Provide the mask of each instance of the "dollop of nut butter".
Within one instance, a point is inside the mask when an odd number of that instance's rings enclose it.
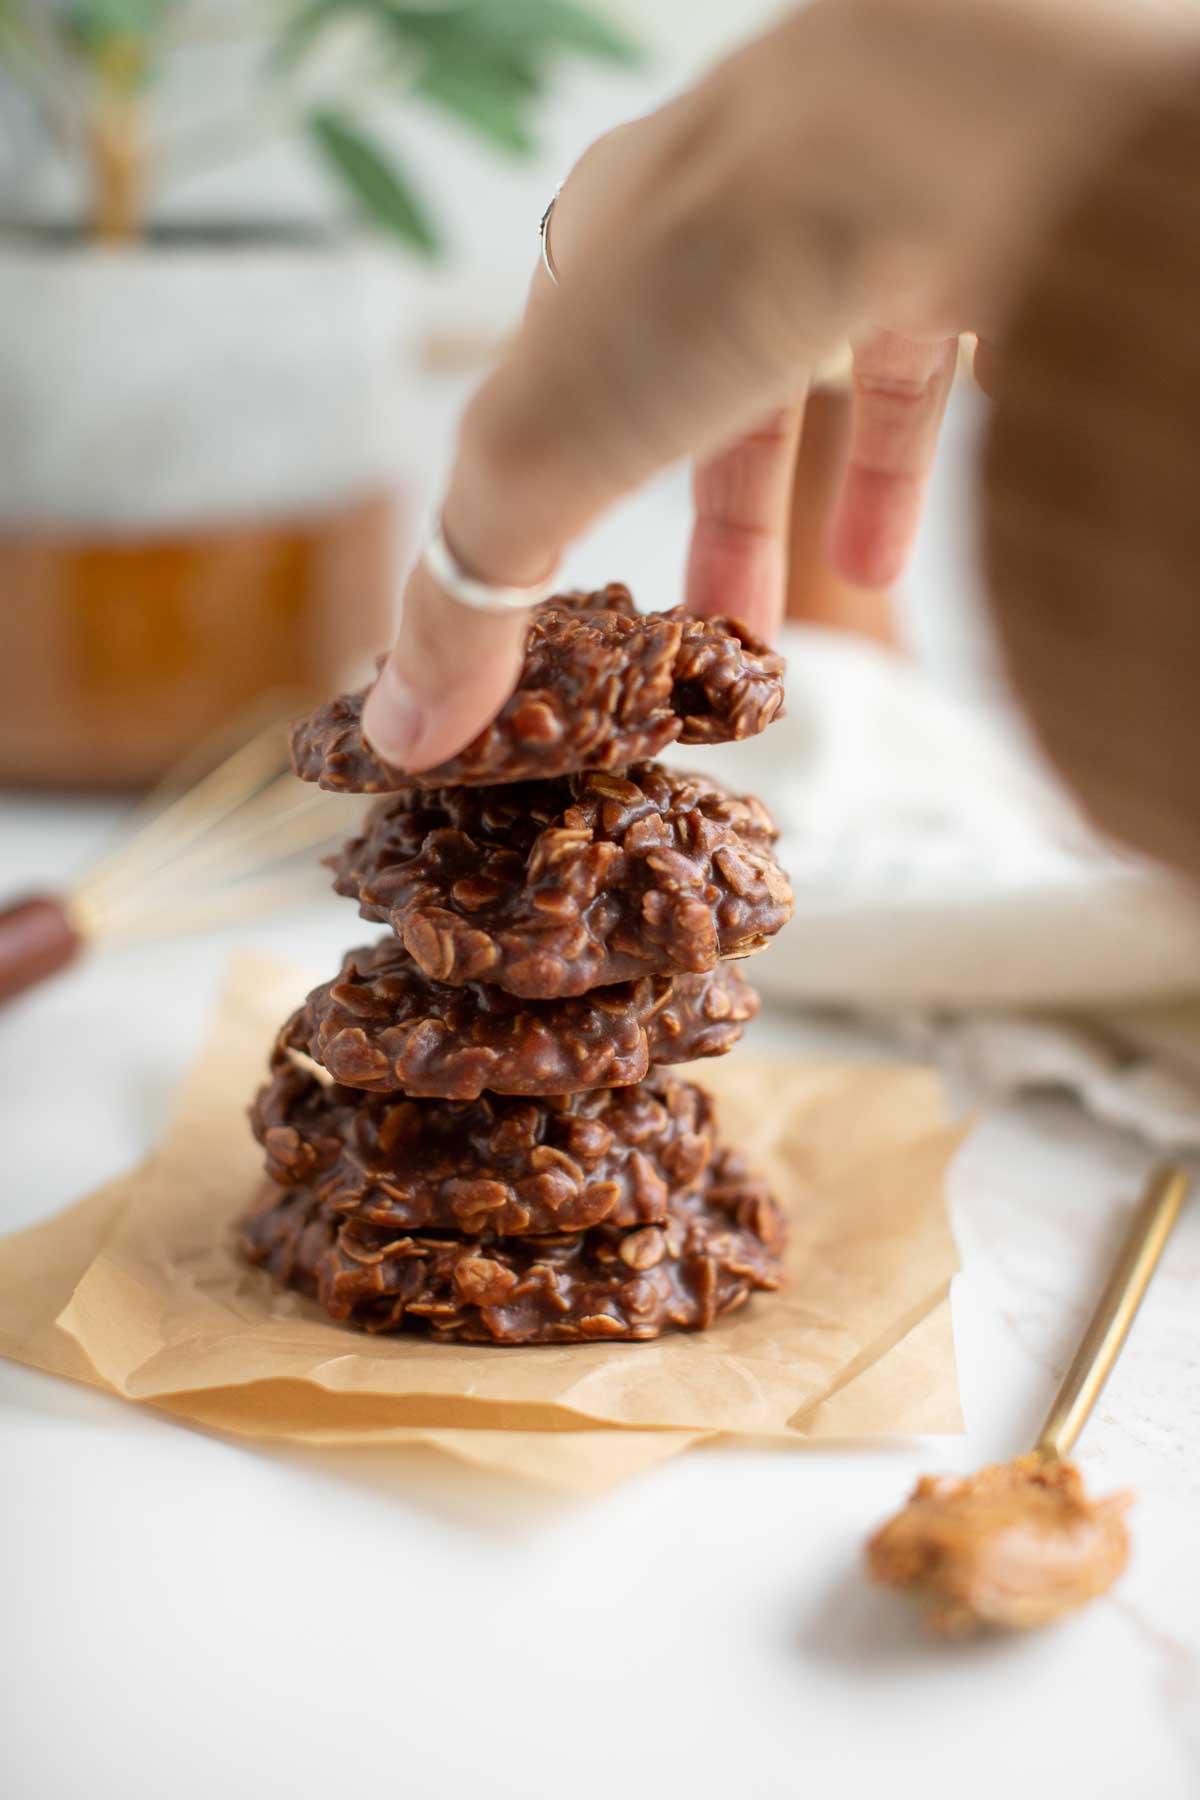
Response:
[[[920,1478],[906,1506],[875,1533],[865,1549],[869,1573],[876,1582],[910,1591],[924,1604],[929,1628],[943,1635],[963,1635],[981,1627],[1030,1628],[1050,1623],[1108,1590],[1127,1566],[1129,1539],[1124,1517],[1133,1496],[1123,1493],[1091,1501],[1075,1465],[1030,1454],[966,1477],[928,1476]]]

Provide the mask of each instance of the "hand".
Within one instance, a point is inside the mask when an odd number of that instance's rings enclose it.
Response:
[[[442,516],[445,534],[460,562],[481,579],[520,586],[544,578],[570,541],[605,507],[683,454],[697,457],[696,512],[686,596],[694,610],[729,612],[769,635],[781,611],[786,513],[805,386],[812,370],[844,341],[856,344],[852,444],[830,537],[833,561],[850,579],[877,586],[893,578],[909,549],[953,371],[958,330],[969,324],[998,329],[1046,223],[1120,125],[1159,53],[1145,26],[1090,0],[1083,29],[1077,7],[1027,0],[822,0],[722,64],[705,82],[647,119],[612,133],[583,156],[554,211],[553,248],[562,288],[538,271],[518,338],[467,408]],[[443,595],[420,564],[409,580],[398,642],[365,708],[364,727],[380,754],[402,767],[425,768],[457,751],[502,705],[517,677],[528,615],[471,613]]]

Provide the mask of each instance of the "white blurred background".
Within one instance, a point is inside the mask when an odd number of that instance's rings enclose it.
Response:
[[[415,104],[366,106],[372,130],[402,157],[449,247],[433,266],[374,242],[343,299],[301,262],[252,245],[262,223],[362,235],[307,140],[269,112],[246,128],[247,80],[261,44],[197,43],[178,54],[147,101],[152,126],[171,122],[166,182],[151,221],[177,227],[241,223],[247,242],[197,252],[152,241],[54,256],[22,249],[21,282],[0,280],[0,521],[21,533],[14,495],[45,532],[126,533],[135,559],[107,597],[115,616],[132,609],[136,558],[159,532],[338,505],[365,483],[402,493],[401,554],[383,599],[390,604],[417,529],[440,490],[461,405],[518,316],[537,251],[537,222],[555,183],[597,133],[658,103],[781,9],[666,0],[652,8],[606,0],[646,52],[636,69],[571,59],[559,65],[536,117],[538,150],[525,159],[503,155]],[[720,773],[762,791],[779,816],[799,904],[791,938],[759,961],[759,979],[780,999],[917,1015],[924,1032],[932,1011],[1086,1009],[1176,998],[1200,988],[1200,919],[1163,878],[1094,843],[1031,751],[989,648],[976,556],[976,469],[985,408],[965,378],[955,386],[916,554],[894,600],[900,654],[803,624],[791,631],[790,717],[765,746],[722,755]],[[587,587],[622,578],[649,608],[679,600],[688,529],[688,471],[674,468],[598,524],[569,554],[566,579]],[[6,108],[0,206],[11,218],[71,220],[83,199],[76,170]],[[310,67],[299,100],[311,104],[342,92],[356,46],[336,33]],[[301,672],[322,691],[343,684],[351,665],[326,647]],[[239,576],[224,596],[241,649],[258,635]],[[332,615],[347,614],[360,586],[344,577],[319,598]],[[20,813],[36,836],[55,843],[54,813],[43,804]],[[9,661],[10,707],[0,706],[0,735],[23,701]],[[152,585],[143,600],[152,624],[168,598]],[[357,648],[378,644],[387,628],[378,621]],[[97,834],[110,813],[89,809]]]

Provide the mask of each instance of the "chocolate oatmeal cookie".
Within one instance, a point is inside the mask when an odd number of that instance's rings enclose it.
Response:
[[[732,619],[692,617],[680,607],[666,613],[639,615],[627,587],[614,583],[593,593],[557,596],[536,611],[517,688],[496,719],[457,756],[413,777],[383,764],[361,735],[361,713],[366,690],[336,698],[296,726],[292,740],[293,765],[300,776],[330,790],[372,793],[392,792],[410,785],[495,784],[564,775],[581,769],[614,770],[655,756],[671,742],[717,743],[755,735],[783,711],[783,659]]]
[[[777,831],[761,801],[735,797],[709,778],[651,763],[633,767],[622,776],[589,772],[553,781],[488,788],[409,789],[372,807],[363,830],[332,861],[337,892],[355,897],[364,918],[389,923],[426,976],[440,983],[486,982],[523,998],[541,1000],[581,995],[595,987],[658,973],[706,972],[722,958],[750,955],[786,922],[793,908],[790,887],[771,850]]]
[[[650,1066],[724,1054],[739,1040],[744,1025],[758,1012],[759,1000],[732,963],[721,963],[704,974],[647,977],[593,990],[589,995],[558,1001],[521,1001],[497,987],[471,981],[454,988],[431,980],[399,942],[392,938],[347,953],[339,976],[315,989],[282,1031],[281,1043],[310,1055],[340,1083],[374,1092],[402,1091],[409,1096],[470,1100],[486,1089],[499,1094],[551,1095],[639,1082]]]
[[[643,1084],[540,1099],[485,1094],[472,1101],[416,1100],[326,1084],[279,1052],[272,1077],[251,1107],[252,1130],[266,1152],[267,1173],[281,1186],[303,1185],[329,1212],[396,1231],[419,1229],[510,1236],[587,1228],[601,1222],[628,1227],[664,1220],[670,1199],[696,1189],[714,1152],[713,1105],[705,1092],[688,1082],[657,1073]]]
[[[242,1226],[242,1250],[251,1262],[266,1266],[275,1280],[317,1299],[332,1318],[378,1333],[417,1328],[439,1341],[471,1341],[501,1345],[651,1339],[670,1329],[703,1329],[744,1302],[752,1291],[780,1286],[784,1222],[775,1204],[736,1153],[721,1150],[706,1167],[701,1189],[671,1201],[665,1223],[623,1231],[605,1224],[586,1231],[518,1238],[445,1236],[406,1232],[337,1212],[311,1184],[280,1189],[268,1182],[259,1207]]]

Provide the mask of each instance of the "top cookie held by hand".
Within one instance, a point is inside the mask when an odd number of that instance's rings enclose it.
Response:
[[[664,613],[639,615],[627,587],[614,583],[592,593],[556,596],[538,608],[531,626],[520,681],[497,718],[456,756],[414,776],[382,763],[361,734],[361,715],[366,689],[329,702],[295,727],[292,737],[292,761],[299,776],[333,792],[384,793],[415,785],[487,785],[556,777],[584,770],[617,770],[655,756],[670,743],[719,743],[755,735],[783,711],[783,659],[732,619],[693,617],[680,607]]]

